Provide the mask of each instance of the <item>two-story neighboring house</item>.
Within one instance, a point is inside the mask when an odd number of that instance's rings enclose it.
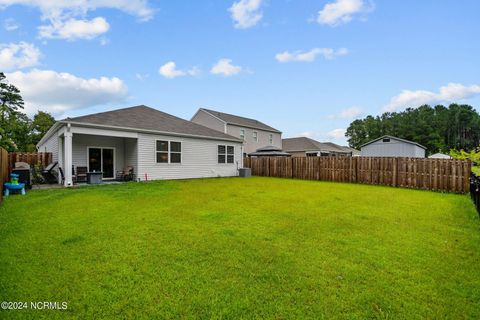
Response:
[[[244,154],[248,154],[266,146],[272,146],[282,149],[282,142],[281,131],[267,125],[257,120],[234,115],[202,108],[200,108],[191,119],[191,121],[232,136],[244,140]]]

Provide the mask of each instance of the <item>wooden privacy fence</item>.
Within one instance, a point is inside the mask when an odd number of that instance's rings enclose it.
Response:
[[[9,154],[9,167],[11,171],[15,166],[15,162],[26,162],[32,166],[36,165],[40,165],[41,167],[45,167],[49,165],[52,161],[52,153],[48,152],[13,152]]]
[[[471,162],[467,160],[387,157],[261,157],[257,158],[244,158],[244,166],[252,169],[252,175],[303,179],[371,184],[419,189],[460,193],[468,193],[470,187],[469,180],[471,169]]]
[[[4,186],[4,182],[6,182],[9,178],[8,157],[8,153],[5,149],[1,148],[0,149],[0,203],[2,202],[3,198]]]

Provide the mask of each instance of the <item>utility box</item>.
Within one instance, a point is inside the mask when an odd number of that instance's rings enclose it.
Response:
[[[240,168],[238,169],[239,171],[239,177],[251,177],[251,168]]]

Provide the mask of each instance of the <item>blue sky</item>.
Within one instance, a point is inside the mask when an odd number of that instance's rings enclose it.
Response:
[[[139,104],[145,104],[188,120],[200,106],[258,119],[283,131],[285,137],[307,135],[317,139],[345,143],[343,131],[354,118],[418,106],[423,103],[442,103],[459,102],[480,106],[480,19],[480,2],[475,0],[374,1],[362,0],[227,0],[207,1],[78,0],[74,6],[67,0],[0,0],[0,71],[7,72],[7,78],[21,89],[27,102],[26,111],[31,114],[38,109],[50,111],[57,117],[73,116]]]

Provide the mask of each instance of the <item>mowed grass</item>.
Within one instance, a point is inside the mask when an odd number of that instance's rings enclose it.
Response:
[[[249,179],[234,178],[138,183],[69,189],[32,191],[25,196],[10,196],[0,207],[0,301],[66,301],[69,309],[41,311],[0,311],[0,318],[97,319],[143,318],[148,319],[173,318],[234,319],[245,318],[406,319],[419,318],[480,319],[480,225],[478,216],[468,196],[373,186],[254,177]]]

